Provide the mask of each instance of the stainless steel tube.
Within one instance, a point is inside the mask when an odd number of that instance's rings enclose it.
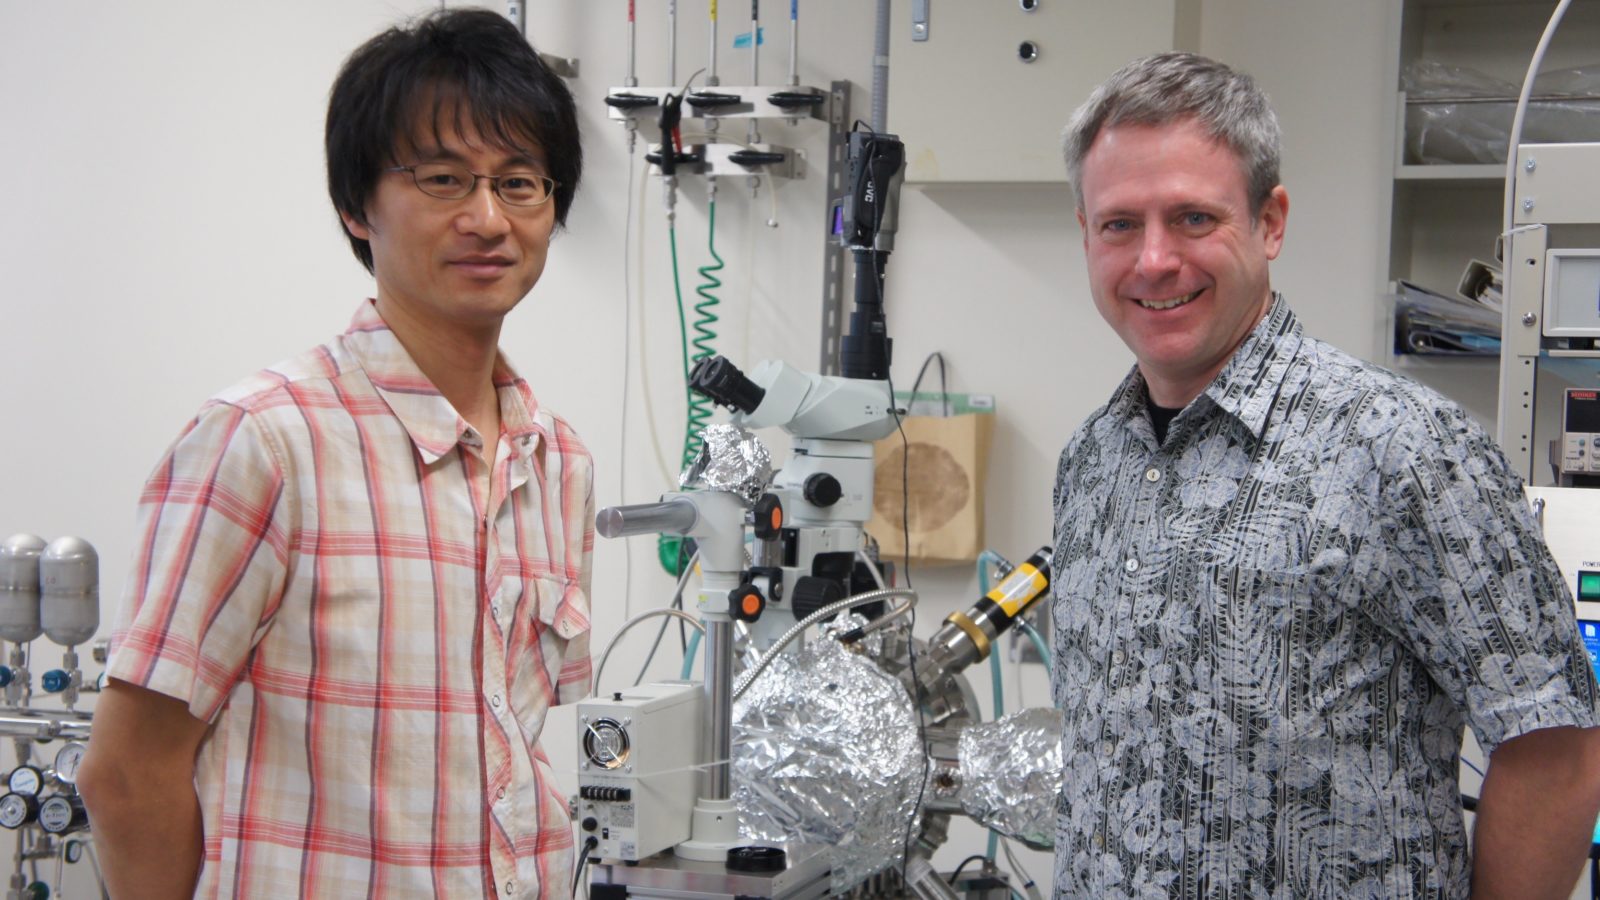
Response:
[[[90,717],[88,713],[63,710],[53,711],[49,713],[29,714],[20,709],[13,708],[5,710],[6,714],[0,714],[0,736],[41,739],[56,738],[81,740],[88,738],[90,731]]]
[[[627,27],[627,73],[624,83],[625,87],[635,87],[638,83],[636,75],[636,17],[635,0],[629,0],[628,4]]]
[[[693,502],[682,497],[656,503],[608,507],[600,510],[596,517],[595,529],[602,537],[611,538],[643,534],[685,534],[699,521],[699,513]]]
[[[677,85],[676,75],[677,67],[676,59],[677,49],[677,0],[668,0],[668,63],[669,73],[667,81],[667,85]]]
[[[733,626],[730,618],[705,619],[706,635],[704,640],[705,674],[704,688],[707,714],[704,736],[705,753],[710,762],[703,781],[702,799],[720,800],[731,798],[731,728],[733,641]]]
[[[721,83],[717,73],[718,25],[715,0],[712,0],[710,7],[709,32],[708,50],[709,48],[708,75],[705,83],[709,86],[716,86]]]
[[[791,0],[790,26],[789,33],[789,70],[788,85],[793,86],[798,86],[800,82],[798,76],[798,17],[797,12],[798,0]]]
[[[890,43],[891,0],[878,0],[876,18],[870,125],[874,132],[887,132],[887,101]]]

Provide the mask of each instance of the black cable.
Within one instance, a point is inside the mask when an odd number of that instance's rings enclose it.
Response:
[[[988,861],[988,857],[983,854],[974,854],[961,861],[952,873],[948,880],[948,884],[954,885],[962,872],[969,864],[975,861]]]
[[[950,416],[949,397],[946,378],[946,363],[941,351],[933,351],[925,359],[920,367],[912,388],[909,403],[914,406],[923,379],[930,363],[937,359],[939,366],[938,370],[940,386],[942,415]]]
[[[583,871],[588,861],[590,851],[599,845],[599,839],[592,835],[587,838],[582,849],[579,854],[579,859],[574,874],[571,891],[571,896],[575,897],[577,893]]]
[[[907,883],[906,871],[909,861],[909,852],[913,828],[922,805],[931,765],[927,749],[926,729],[921,700],[924,691],[916,667],[914,630],[917,611],[913,605],[908,613],[907,639],[908,657],[913,686],[913,706],[917,716],[919,749],[922,760],[922,770],[919,782],[917,798],[907,823],[902,855],[901,880],[903,884]]]

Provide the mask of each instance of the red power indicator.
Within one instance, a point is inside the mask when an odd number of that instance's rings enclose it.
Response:
[[[1600,392],[1583,390],[1570,390],[1569,397],[1574,400],[1593,401],[1600,397]]]

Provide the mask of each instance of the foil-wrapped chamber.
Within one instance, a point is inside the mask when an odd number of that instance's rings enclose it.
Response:
[[[1036,849],[1050,849],[1054,845],[1057,799],[1062,789],[1062,715],[1054,707],[1024,709],[993,722],[975,724],[963,729],[959,739],[960,802],[965,812],[979,823]]]
[[[752,432],[734,424],[717,424],[706,427],[701,433],[702,444],[698,457],[680,476],[679,485],[683,488],[734,492],[752,503],[759,499],[772,479],[771,453]]]
[[[870,659],[846,648],[830,637],[813,641],[797,652],[781,654],[734,706],[734,796],[741,813],[741,834],[756,840],[815,844],[833,848],[832,891],[838,893],[901,860],[907,829],[919,827],[912,819],[927,764],[912,703],[905,688]],[[854,614],[839,617],[840,627],[848,629],[864,621]]]

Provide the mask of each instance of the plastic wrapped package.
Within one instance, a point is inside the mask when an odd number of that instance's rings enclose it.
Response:
[[[1411,164],[1504,164],[1520,86],[1465,67],[1422,61],[1408,66],[1401,78],[1407,101],[1405,113],[1405,158]],[[1544,73],[1537,78],[1523,126],[1523,143],[1600,141],[1600,65],[1588,65]]]
[[[992,722],[972,725],[963,730],[959,739],[960,799],[963,810],[977,822],[1036,849],[1050,849],[1054,844],[1057,803],[1063,783],[1062,742],[1062,717],[1058,708],[1027,708]]]
[[[733,794],[741,813],[741,835],[754,840],[816,844],[832,848],[832,887],[836,894],[901,860],[907,828],[919,827],[912,819],[927,764],[911,699],[902,684],[870,659],[826,638],[779,656],[734,706]],[[839,627],[850,628],[865,621],[854,614],[840,617]]]

